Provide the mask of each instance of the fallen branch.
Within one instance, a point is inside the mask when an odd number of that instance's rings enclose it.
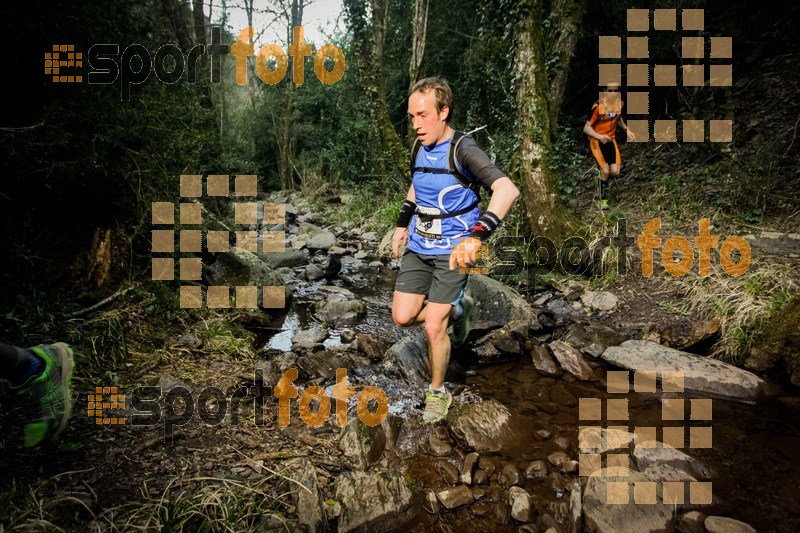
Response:
[[[77,318],[93,312],[107,305],[116,299],[126,294],[139,286],[139,283],[135,283],[125,288],[117,291],[111,295],[97,303],[88,307],[65,315],[66,318]]]

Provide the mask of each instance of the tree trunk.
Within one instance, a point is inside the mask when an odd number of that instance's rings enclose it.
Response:
[[[545,60],[542,27],[542,0],[522,0],[520,18],[516,26],[514,67],[517,80],[516,92],[520,161],[519,168],[523,191],[523,199],[533,236],[547,236],[557,243],[563,241],[569,227],[575,225],[573,217],[563,204],[559,195],[558,180],[549,163],[551,146],[548,82],[544,65]]]
[[[409,91],[416,82],[418,78],[425,49],[429,0],[416,0],[415,5],[415,13],[413,22],[412,53],[409,68]]]
[[[406,176],[408,169],[408,156],[391,121],[385,100],[385,91],[380,88],[385,87],[383,57],[387,9],[385,0],[371,0],[372,18],[367,17],[366,0],[344,0],[344,7],[347,14],[347,23],[353,35],[353,51],[362,78],[371,115],[376,128],[373,132],[374,138],[369,140],[381,148],[377,163],[379,172],[394,181],[399,185],[407,182]],[[375,25],[382,27],[376,29]]]
[[[181,11],[181,7],[176,0],[161,0],[175,32],[180,47],[185,55],[193,46],[193,42],[185,20]]]
[[[555,71],[550,82],[550,129],[553,134],[557,132],[558,119],[568,77],[570,63],[573,56],[578,37],[580,23],[584,13],[584,6],[582,2],[575,0],[554,0],[552,5],[550,34],[547,43],[551,43],[547,51],[548,60],[555,64]]]

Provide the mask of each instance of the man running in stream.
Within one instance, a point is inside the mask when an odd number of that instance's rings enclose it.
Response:
[[[451,340],[445,332],[452,318],[452,344],[458,346],[467,340],[474,300],[463,292],[469,275],[458,270],[476,263],[481,244],[486,241],[510,209],[520,193],[513,183],[468,136],[451,128],[452,92],[445,79],[434,77],[419,80],[409,92],[408,113],[417,137],[412,154],[412,184],[400,212],[392,242],[394,256],[398,255],[400,246],[407,244],[396,283],[392,308],[393,321],[402,327],[424,322],[429,348],[431,380],[425,396],[424,422],[433,423],[444,418],[452,401],[452,396],[446,390],[444,381],[451,350]],[[478,206],[480,185],[491,190],[491,199],[487,209],[482,215]]]
[[[601,196],[600,207],[604,210],[608,209],[607,190],[609,176],[615,177],[619,175],[621,166],[621,157],[616,141],[616,131],[619,124],[626,132],[628,141],[635,141],[635,136],[625,123],[621,115],[624,104],[620,97],[619,83],[613,82],[608,84],[603,97],[593,105],[591,118],[585,123],[584,133],[589,136],[590,148],[600,168],[600,192]]]

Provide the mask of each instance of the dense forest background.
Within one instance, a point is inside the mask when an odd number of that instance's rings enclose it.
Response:
[[[409,186],[407,92],[416,79],[433,75],[446,77],[454,91],[453,126],[472,135],[523,192],[494,238],[512,237],[521,264],[538,266],[536,284],[526,270],[502,280],[533,301],[542,289],[579,298],[570,281],[625,296],[629,321],[645,339],[651,322],[681,323],[694,331],[715,323],[696,351],[771,375],[794,391],[800,384],[799,297],[800,159],[800,43],[796,37],[800,6],[755,1],[511,0],[343,0],[337,29],[322,42],[306,40],[315,50],[327,41],[341,48],[347,61],[343,78],[330,86],[318,81],[312,58],[305,58],[303,85],[293,84],[291,58],[285,80],[271,86],[258,79],[251,57],[246,84],[236,84],[234,59],[227,55],[221,66],[221,83],[212,83],[208,58],[199,60],[197,82],[160,83],[154,74],[127,94],[120,84],[54,83],[44,73],[44,56],[56,44],[71,44],[84,54],[83,76],[89,72],[86,54],[93,44],[141,45],[153,54],[169,42],[184,52],[212,42],[212,28],[221,28],[221,43],[232,44],[242,29],[231,22],[233,12],[250,20],[269,19],[285,51],[312,4],[303,0],[29,0],[3,3],[0,9],[5,72],[0,94],[0,340],[22,346],[65,340],[83,348],[74,383],[82,395],[98,385],[161,384],[167,372],[189,383],[251,379],[253,366],[264,362],[265,337],[280,333],[286,310],[243,314],[205,309],[182,309],[178,304],[179,281],[151,282],[152,202],[180,202],[180,175],[257,174],[261,200],[302,202],[304,216],[342,235],[377,234],[373,247],[393,225]],[[230,446],[247,449],[247,428],[232,434],[206,427],[185,431],[189,444],[158,451],[163,433],[137,444],[137,461],[122,460],[130,435],[98,431],[86,417],[75,417],[60,455],[38,462],[16,449],[10,430],[1,438],[5,486],[0,494],[0,526],[59,524],[83,531],[90,520],[120,528],[143,524],[225,530],[261,527],[268,512],[296,513],[279,478],[186,492],[208,480],[188,475],[251,468]],[[598,171],[582,129],[598,96],[598,62],[625,63],[624,59],[598,60],[600,36],[627,36],[627,9],[677,9],[677,30],[682,9],[705,9],[705,29],[691,35],[733,37],[733,59],[707,59],[705,63],[732,64],[733,86],[683,87],[679,70],[675,87],[649,85],[649,121],[656,120],[733,120],[733,142],[681,142],[620,142],[624,169],[610,184],[611,210],[598,209]],[[747,274],[736,278],[715,267],[711,276],[669,276],[661,269],[650,279],[640,275],[639,251],[633,244],[623,265],[616,246],[555,265],[533,253],[528,243],[542,235],[560,244],[576,236],[593,245],[620,235],[623,225],[634,238],[653,217],[662,219],[661,238],[684,234],[692,243],[701,218],[709,218],[715,236],[749,235],[754,257]],[[754,485],[773,478],[757,465],[741,472],[746,518],[754,522],[772,504],[798,516],[787,488],[778,504],[751,498]],[[649,64],[681,65],[681,31],[649,31]],[[269,427],[249,438],[267,451],[267,462],[295,456],[299,436]],[[203,227],[233,218],[228,198],[204,199]],[[319,469],[337,473],[328,442],[303,432]],[[740,452],[735,466],[746,463],[747,432],[726,444]],[[387,290],[372,299],[390,328]],[[385,282],[391,260],[384,255],[371,275]],[[214,509],[231,515],[197,518],[196,505]],[[116,481],[98,497],[90,486],[113,477]],[[6,419],[7,390],[0,389],[0,423]],[[348,254],[366,253],[367,246],[347,240]],[[797,438],[777,444],[781,450],[796,450]],[[197,335],[194,348],[178,344],[188,334]],[[769,464],[788,477],[793,473],[776,462]],[[303,260],[325,266],[313,252]],[[209,263],[217,257],[204,251],[198,254]],[[68,470],[86,475],[58,478]]]

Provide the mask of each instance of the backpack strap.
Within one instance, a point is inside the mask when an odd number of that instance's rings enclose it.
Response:
[[[453,130],[448,151],[448,169],[425,167],[420,167],[416,166],[416,162],[421,145],[419,139],[415,139],[411,152],[411,160],[410,164],[412,176],[415,171],[437,174],[450,174],[464,187],[468,188],[474,192],[479,196],[480,185],[476,182],[470,179],[463,170],[463,168],[458,161],[457,152],[459,144],[466,134],[457,130]]]

